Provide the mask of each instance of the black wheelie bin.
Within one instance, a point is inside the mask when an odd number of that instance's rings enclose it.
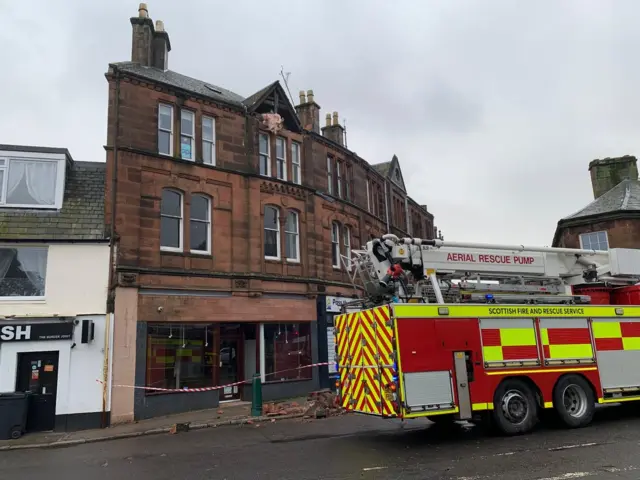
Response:
[[[8,392],[6,393],[0,393],[0,440],[17,439],[21,437],[25,431],[27,419],[29,396],[29,392]]]

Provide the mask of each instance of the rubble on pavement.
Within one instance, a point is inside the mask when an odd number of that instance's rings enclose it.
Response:
[[[263,404],[263,415],[274,417],[285,415],[303,414],[303,418],[324,418],[343,414],[345,411],[338,403],[337,396],[328,389],[310,393],[306,402],[302,405],[296,402],[271,402]]]

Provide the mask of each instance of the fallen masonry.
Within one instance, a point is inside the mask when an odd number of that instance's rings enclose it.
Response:
[[[267,416],[274,417],[285,415],[302,414],[304,418],[325,418],[331,416],[343,415],[345,411],[338,403],[336,395],[328,389],[310,393],[305,404],[301,405],[296,402],[272,402],[263,404],[263,414]]]

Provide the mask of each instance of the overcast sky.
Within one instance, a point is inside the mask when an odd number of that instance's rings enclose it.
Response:
[[[163,20],[172,42],[168,68],[248,96],[278,78],[283,64],[294,98],[300,89],[313,89],[323,114],[336,110],[347,120],[348,146],[371,163],[387,161],[397,153],[410,196],[427,205],[448,240],[550,245],[557,221],[593,200],[587,166],[591,159],[640,153],[640,31],[637,27],[640,2],[593,0],[437,0],[287,0],[189,1],[149,0],[148,7],[152,20]],[[0,44],[2,108],[0,142],[65,147],[79,160],[105,161],[107,83],[104,77],[109,62],[131,60],[131,16],[137,16],[137,0],[84,1],[80,0],[34,0],[27,2],[0,0]]]

